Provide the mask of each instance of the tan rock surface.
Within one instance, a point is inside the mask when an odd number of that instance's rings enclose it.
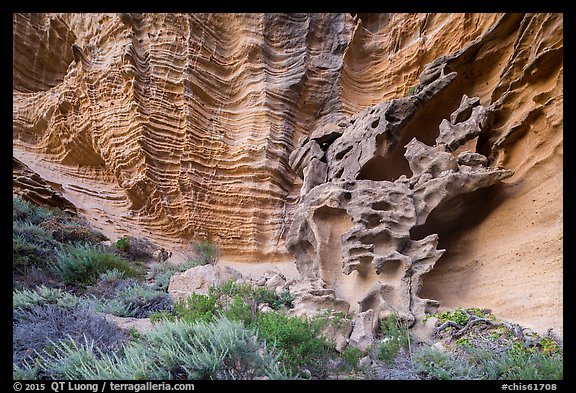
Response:
[[[13,194],[18,195],[25,200],[35,204],[50,207],[55,207],[65,211],[71,214],[76,214],[76,208],[72,203],[62,196],[61,192],[55,189],[40,176],[24,164],[17,159],[13,157]]]
[[[113,323],[120,328],[127,331],[132,331],[133,329],[140,334],[144,334],[154,329],[154,325],[149,318],[143,318],[121,317],[109,314],[101,314],[107,321]]]
[[[455,79],[456,73],[443,74],[447,63],[440,63],[435,78],[427,78],[434,73],[425,68],[415,96],[392,100],[366,109],[352,118],[339,135],[326,142],[305,138],[290,156],[290,161],[310,190],[301,196],[301,201],[287,235],[287,248],[295,257],[298,270],[304,277],[321,279],[340,298],[350,304],[350,310],[356,313],[373,312],[375,321],[393,313],[411,326],[422,322],[438,305],[434,299],[421,298],[419,294],[424,276],[431,271],[446,250],[438,248],[438,228],[445,230],[459,223],[460,214],[468,207],[462,201],[476,191],[493,185],[513,175],[511,171],[487,166],[488,159],[479,153],[463,152],[455,158],[454,151],[468,141],[489,132],[492,109],[483,107],[477,98],[470,99],[464,95],[459,107],[446,119],[440,121],[438,134],[431,147],[414,137],[406,143],[412,120],[427,110]],[[324,165],[324,182],[310,183],[308,166],[317,166],[319,161]],[[394,164],[398,150],[402,151],[409,170],[405,174],[386,170]],[[442,220],[429,221],[432,214]],[[320,179],[313,174],[314,182]],[[319,153],[310,155],[311,150]]]
[[[490,164],[513,170],[515,175],[469,200],[460,228],[439,231],[439,248],[448,250],[424,280],[421,294],[447,307],[470,306],[488,307],[503,317],[543,329],[551,326],[562,333],[563,173],[563,14],[376,14],[353,16],[347,14],[281,15],[241,14],[13,14],[13,155],[59,191],[111,239],[125,235],[148,236],[183,260],[192,239],[207,239],[222,245],[224,263],[255,262],[247,267],[254,276],[275,266],[293,272],[284,242],[300,192],[301,182],[288,166],[288,158],[301,136],[332,123],[345,121],[369,106],[405,95],[427,65],[442,56],[449,56],[448,67],[458,75],[434,108],[416,119],[411,133],[424,139],[459,106],[462,95],[480,98],[481,105],[494,107],[492,131],[460,149],[477,151],[488,157]]]
[[[168,291],[174,301],[181,300],[186,300],[192,293],[203,294],[208,294],[209,287],[214,285],[218,286],[230,280],[236,280],[242,277],[241,273],[227,266],[213,265],[204,265],[191,268],[181,273],[174,274],[170,279]]]

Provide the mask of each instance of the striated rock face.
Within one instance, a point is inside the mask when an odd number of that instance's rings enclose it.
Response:
[[[300,198],[312,192],[314,187],[345,175],[366,181],[394,183],[402,174],[411,179],[414,170],[403,149],[414,138],[428,146],[412,145],[412,154],[425,156],[443,130],[450,131],[438,141],[451,148],[458,167],[507,168],[515,173],[498,185],[486,187],[441,204],[453,204],[452,208],[437,208],[411,231],[415,240],[436,232],[439,250],[446,250],[422,279],[421,298],[436,299],[443,307],[472,306],[487,307],[502,316],[543,329],[552,326],[562,334],[562,288],[563,14],[493,14],[231,14],[13,14],[13,155],[55,189],[111,238],[127,235],[145,236],[177,253],[174,244],[180,240],[183,253],[191,240],[207,239],[222,247],[224,261],[293,262],[284,242]],[[315,137],[319,145],[331,142],[334,156],[353,144],[343,132],[351,120],[370,108],[406,96],[408,90],[454,73],[453,80],[402,126],[402,140],[364,146],[357,164],[326,169],[317,149],[302,156],[317,158],[312,165],[290,167],[288,159],[302,137]],[[463,136],[451,129],[467,119],[481,117],[480,108],[491,109],[490,128],[473,131],[465,145],[456,147]],[[324,219],[346,228],[333,211],[324,211]],[[459,212],[457,221],[447,219],[446,212]]]
[[[76,214],[76,207],[49,184],[40,176],[24,164],[17,159],[13,157],[13,193],[34,204],[39,205],[58,208],[72,214]]]

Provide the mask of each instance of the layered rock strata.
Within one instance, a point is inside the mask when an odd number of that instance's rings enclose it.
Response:
[[[13,165],[12,169],[13,179],[12,184],[13,194],[18,195],[24,199],[37,205],[58,208],[72,214],[77,214],[76,206],[64,197],[61,192],[57,190],[49,184],[40,176],[19,160],[13,157]]]

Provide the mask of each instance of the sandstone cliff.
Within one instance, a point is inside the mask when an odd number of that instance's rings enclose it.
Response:
[[[459,107],[462,96],[477,97],[483,106],[492,108],[491,128],[461,148],[484,155],[490,168],[504,167],[515,174],[497,185],[466,194],[441,214],[431,214],[413,237],[438,234],[438,248],[447,250],[423,278],[420,297],[434,299],[445,307],[468,306],[488,307],[501,316],[541,329],[552,327],[562,333],[562,286],[563,18],[561,14],[321,14],[308,15],[218,14],[13,14],[13,156],[50,185],[111,238],[128,234],[148,237],[160,244],[185,246],[193,239],[207,239],[222,246],[225,261],[294,264],[284,242],[300,200],[301,179],[289,166],[289,157],[302,137],[322,128],[345,123],[368,107],[406,96],[430,62],[446,63],[446,73],[457,73],[452,83],[413,118],[404,137],[433,145],[441,122]],[[412,172],[400,148],[386,161],[377,161],[363,173],[368,179],[393,181]]]

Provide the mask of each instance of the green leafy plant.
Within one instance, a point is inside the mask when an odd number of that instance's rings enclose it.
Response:
[[[311,323],[306,317],[289,317],[282,313],[271,313],[260,313],[256,321],[255,326],[260,336],[280,351],[280,359],[291,372],[298,373],[299,369],[306,367],[316,368],[321,367],[322,359],[329,351],[331,346],[325,337],[321,336],[318,328]]]
[[[13,221],[13,269],[18,272],[24,274],[28,273],[32,267],[37,267],[43,269],[47,268],[49,262],[56,254],[54,249],[58,244],[46,230],[36,225],[26,221]]]
[[[121,238],[120,238],[116,241],[115,246],[120,250],[124,252],[128,252],[130,249],[130,238],[126,236]]]
[[[109,253],[101,246],[88,243],[81,244],[69,245],[58,250],[56,260],[52,263],[51,268],[61,279],[64,283],[71,284],[80,284],[87,285],[92,284],[96,281],[100,274],[115,269],[122,272],[129,277],[143,277],[143,272],[137,269],[136,266],[119,256]]]
[[[131,327],[129,331],[130,336],[135,340],[136,340],[140,339],[141,335],[136,328],[132,327]]]
[[[466,324],[472,315],[482,318],[487,318],[491,320],[496,320],[495,316],[489,312],[489,310],[477,308],[468,308],[464,309],[458,308],[454,310],[448,310],[436,313],[432,316],[438,318],[441,323],[451,321],[463,326]]]
[[[359,362],[361,358],[363,355],[362,350],[356,347],[351,346],[347,346],[342,353],[342,357],[346,362],[349,365],[355,369],[358,368]]]
[[[58,209],[44,207],[33,204],[23,199],[19,196],[13,194],[13,221],[22,221],[34,225],[38,225],[54,217],[66,217],[66,214],[62,211]]]
[[[193,248],[196,255],[196,259],[203,265],[211,264],[212,265],[216,264],[220,256],[220,252],[219,248],[215,245],[207,241],[200,242],[193,242]]]
[[[413,363],[416,371],[429,378],[441,380],[461,380],[478,379],[480,376],[478,370],[469,363],[463,353],[459,351],[454,353],[446,352],[429,346],[423,345],[414,350],[412,356]]]
[[[185,300],[175,301],[172,312],[157,312],[152,315],[153,320],[175,320],[180,319],[190,323],[200,321],[207,322],[217,315],[216,300],[216,296],[193,293]]]
[[[294,297],[286,290],[280,294],[262,287],[254,286],[249,283],[238,283],[233,280],[230,280],[218,286],[210,286],[209,293],[220,300],[221,305],[225,306],[225,299],[237,297],[247,304],[251,306],[253,318],[259,305],[266,303],[274,310],[279,310],[284,306],[289,306]]]
[[[246,326],[250,326],[253,322],[255,318],[257,312],[251,304],[247,303],[239,296],[235,296],[232,301],[222,313],[224,316],[231,320],[242,322]]]
[[[69,344],[55,344],[53,354],[44,354],[38,363],[38,372],[48,379],[79,379],[86,380],[109,379],[134,380],[205,379],[252,379],[264,377],[270,379],[286,379],[287,375],[278,366],[277,356],[264,344],[252,330],[246,329],[239,323],[220,318],[207,322],[198,322],[191,324],[184,321],[165,322],[157,325],[156,329],[141,336],[137,341],[133,341],[117,353],[102,353],[87,339],[83,345],[76,342]],[[20,375],[25,375],[26,371],[19,368]]]
[[[410,334],[408,328],[405,323],[399,320],[395,314],[391,314],[386,318],[382,319],[380,323],[380,327],[382,338],[377,347],[377,358],[383,361],[389,365],[393,363],[396,356],[399,350],[404,347],[408,347],[410,344]]]
[[[76,296],[76,295],[57,289],[41,286],[39,286],[34,289],[18,289],[13,291],[13,309],[30,309],[36,306],[39,306],[47,304],[55,304],[63,308],[72,309],[78,306],[83,305],[87,306],[90,305],[90,300]]]
[[[439,330],[447,329],[455,345],[454,350],[450,353],[439,354],[430,349],[420,350],[416,358],[420,363],[418,367],[434,378],[477,379],[517,379],[522,380],[561,379],[563,375],[562,367],[563,361],[562,348],[559,342],[550,336],[543,337],[525,328],[499,320],[489,310],[474,308],[459,309],[452,311],[445,311],[434,315],[439,318],[438,334],[443,333]],[[435,367],[427,367],[431,362]]]
[[[326,328],[330,326],[336,329],[340,329],[344,328],[346,322],[350,322],[351,318],[343,312],[326,309],[327,310],[322,310],[319,314],[315,316],[312,322],[317,328],[321,330]]]

